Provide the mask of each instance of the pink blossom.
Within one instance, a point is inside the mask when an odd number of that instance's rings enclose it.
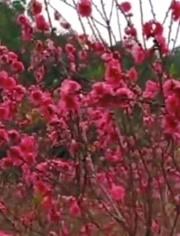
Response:
[[[152,225],[152,229],[155,234],[159,234],[160,236],[161,231],[161,227],[160,223],[156,220],[154,221],[153,221]]]
[[[43,15],[36,15],[35,19],[36,23],[36,26],[38,30],[43,31],[48,31],[49,29],[49,25],[46,21]]]
[[[117,85],[122,78],[121,73],[121,66],[118,60],[113,59],[111,60],[107,63],[106,70],[106,81],[109,83]]]
[[[48,217],[50,222],[54,223],[59,221],[61,218],[61,212],[59,210],[52,208],[49,213]]]
[[[78,4],[77,5],[77,12],[83,17],[90,17],[92,13],[92,5],[91,0],[80,0]]]
[[[36,105],[40,105],[42,103],[43,99],[43,93],[40,89],[36,89],[32,91],[31,92],[30,97],[33,104]]]
[[[146,55],[145,51],[137,44],[135,44],[132,46],[131,53],[132,55],[136,64],[141,64],[145,61]]]
[[[53,205],[53,201],[51,196],[45,196],[43,199],[42,203],[41,204],[41,205],[45,211],[47,211],[51,209],[52,209]]]
[[[1,147],[7,144],[9,140],[8,134],[6,130],[4,129],[0,129],[0,147]]]
[[[153,81],[149,80],[146,84],[146,87],[143,93],[143,97],[146,98],[151,99],[156,98],[154,97],[158,94],[159,90],[159,86],[158,83],[157,83]]]
[[[76,48],[71,44],[69,43],[67,44],[66,44],[65,48],[66,52],[70,54],[74,54],[76,52]]]
[[[170,79],[169,79],[165,81],[163,85],[163,92],[166,97],[173,94],[174,93],[179,91],[180,94],[180,83],[178,80]]]
[[[138,78],[138,74],[137,70],[133,67],[128,71],[128,76],[130,81],[135,82],[137,82]]]
[[[146,22],[143,26],[143,32],[147,39],[150,39],[148,38],[153,37],[162,36],[163,32],[163,27],[161,23],[154,21],[148,21],[150,22]]]
[[[23,99],[25,95],[26,91],[25,87],[23,85],[17,84],[13,89],[13,97],[17,102],[21,102]]]
[[[111,193],[113,200],[118,201],[123,201],[125,197],[125,191],[124,187],[116,185],[113,185],[111,189]]]
[[[19,61],[14,61],[12,64],[12,69],[17,73],[23,72],[25,69],[23,63]]]
[[[40,180],[34,180],[34,188],[35,192],[36,192],[43,195],[44,196],[49,195],[51,193],[51,189],[49,185],[44,182]]]
[[[32,0],[31,5],[31,10],[34,15],[37,15],[41,13],[42,9],[42,5],[39,1],[35,0]]]
[[[4,120],[9,120],[10,116],[10,112],[9,107],[5,104],[1,104],[0,107],[0,118],[1,122],[2,120],[6,121]]]
[[[163,119],[162,121],[162,125],[164,129],[164,132],[169,135],[170,135],[176,140],[180,140],[180,123],[179,121],[175,119],[175,117],[170,115],[166,115]]]
[[[130,11],[131,10],[131,6],[130,2],[121,2],[123,3],[119,4],[119,8],[124,12],[126,13]]]
[[[4,88],[7,78],[8,80],[8,75],[6,71],[0,71],[0,87],[3,88]]]
[[[25,41],[31,41],[33,38],[33,29],[31,25],[26,26],[24,29],[23,27],[22,34],[22,40]]]
[[[77,217],[81,216],[81,210],[79,206],[76,201],[72,201],[70,208],[70,213],[73,217]]]
[[[80,90],[81,89],[81,85],[78,83],[74,81],[66,79],[67,80],[64,80],[61,86],[60,90],[62,95],[74,94]]]
[[[9,61],[12,62],[18,59],[17,53],[16,55],[14,52],[9,51],[8,54]]]
[[[176,21],[180,20],[180,1],[174,0],[173,0],[170,9],[171,7],[172,12],[172,16],[174,20],[175,21]]]
[[[24,14],[20,14],[17,19],[17,22],[22,25],[26,26],[30,24],[29,20]]]
[[[31,153],[35,151],[36,149],[36,145],[37,147],[35,139],[33,136],[27,136],[23,138],[22,139],[20,144],[20,148],[22,152],[27,153]]]

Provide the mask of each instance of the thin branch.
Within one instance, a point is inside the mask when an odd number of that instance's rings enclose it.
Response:
[[[101,5],[105,20],[107,27],[108,34],[109,38],[109,42],[111,47],[113,46],[112,39],[111,30],[110,21],[107,15],[104,2],[102,1],[104,0],[99,1],[101,2]]]
[[[151,0],[149,0],[149,3],[151,8],[151,12],[154,20],[156,20],[156,13],[155,15],[153,4]]]
[[[98,39],[98,38],[94,29],[91,23],[89,17],[87,20],[90,28],[92,32],[92,33],[94,36],[97,41]]]
[[[173,48],[171,49],[175,49],[177,40],[179,35],[180,29],[180,21],[178,24],[176,33],[175,38],[173,41]]]
[[[116,6],[116,14],[117,20],[118,28],[120,39],[121,42],[123,38],[122,35],[121,26],[119,12],[119,10]]]
[[[142,0],[139,0],[140,16],[141,16],[141,25],[143,28],[144,23],[144,19],[143,12]],[[146,44],[145,38],[143,33],[142,32],[143,41],[143,45],[146,50],[146,47],[147,49]]]
[[[78,15],[78,19],[81,25],[81,27],[83,31],[84,34],[87,35],[86,30],[83,23],[81,18],[79,14],[77,12],[76,10],[77,15]],[[76,8],[76,2],[73,0],[72,0],[74,5],[75,10]],[[65,0],[65,2],[66,2],[66,1]]]
[[[97,5],[93,2],[92,3],[92,4],[100,15],[104,22],[105,20],[106,22],[106,18],[105,17],[99,9]]]
[[[109,21],[111,21],[112,18],[114,5],[115,1],[113,0],[112,1],[111,8],[109,17]]]
[[[48,1],[49,6],[55,11],[59,13],[61,15],[61,19],[62,17],[64,21],[68,23],[69,23],[70,27],[70,31],[73,33],[76,33],[72,28],[70,23],[66,20],[64,16],[62,16],[62,14],[49,2]]]
[[[171,39],[171,35],[172,31],[173,23],[174,22],[172,17],[171,16],[170,22],[168,36],[168,46],[170,43]]]
[[[48,5],[48,4],[47,0],[44,0],[45,9],[47,13],[49,23],[51,28],[51,32],[52,32],[53,26],[51,19],[49,10]]]
[[[91,23],[92,21],[93,26],[95,29],[99,37],[99,38],[102,43],[105,43],[105,40],[103,39],[99,30],[95,23],[93,18],[91,18]]]
[[[162,25],[164,25],[168,17],[171,7],[171,2],[170,4],[165,14],[165,15]]]
[[[174,234],[175,229],[178,222],[179,215],[179,211],[177,208],[176,214],[173,225],[172,229],[170,233],[170,236],[173,236]]]

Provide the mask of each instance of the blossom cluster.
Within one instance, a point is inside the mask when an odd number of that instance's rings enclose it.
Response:
[[[180,176],[179,167],[180,121],[180,82],[176,80],[165,70],[163,60],[167,58],[170,52],[164,33],[163,25],[155,20],[145,22],[142,26],[143,33],[145,40],[154,39],[154,44],[150,49],[146,49],[138,42],[137,33],[132,25],[128,25],[124,32],[125,36],[122,43],[124,51],[133,59],[133,66],[128,69],[123,66],[123,56],[120,51],[111,51],[107,45],[83,35],[77,35],[62,47],[50,38],[43,40],[36,39],[36,32],[46,33],[50,31],[50,26],[42,14],[43,5],[37,0],[33,0],[30,7],[34,18],[34,25],[27,16],[22,14],[17,17],[17,22],[21,28],[23,42],[33,44],[32,50],[23,52],[30,53],[30,63],[27,67],[15,52],[11,51],[4,45],[0,45],[0,151],[5,150],[0,161],[1,189],[2,193],[0,197],[0,212],[5,222],[9,223],[13,229],[12,235],[24,234],[29,236],[32,232],[43,235],[173,235],[177,235],[179,226],[176,219],[179,215],[180,202],[179,187]],[[88,66],[91,53],[101,61],[105,69],[102,79],[92,83],[90,90],[86,90],[86,86],[76,80],[83,68]],[[60,84],[53,91],[44,86],[47,74],[47,68],[58,64],[63,58],[65,53],[68,70]],[[144,87],[139,84],[140,68],[146,61],[150,64],[154,73],[154,77],[148,79]],[[81,17],[90,17],[93,12],[92,2],[88,0],[81,0],[77,5],[77,11]],[[66,146],[72,157],[68,159],[52,155],[50,149],[55,146]],[[171,8],[173,20],[180,20],[179,7],[179,1],[173,1]],[[131,8],[130,3],[124,2],[118,6],[118,10],[128,15]],[[22,81],[30,70],[34,73],[30,75],[35,78],[34,84],[23,84]],[[39,130],[35,132],[27,128],[38,125]],[[157,50],[161,56],[161,61],[156,55]],[[0,235],[7,235],[1,231]]]

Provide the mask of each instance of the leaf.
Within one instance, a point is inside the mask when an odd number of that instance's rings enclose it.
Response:
[[[14,0],[12,4],[15,9],[19,12],[23,12],[25,10],[23,5],[22,1],[20,1],[16,0],[15,2]]]
[[[82,76],[85,78],[94,80],[98,80],[103,78],[104,77],[105,69],[103,64],[101,64],[95,67],[95,66],[90,67],[83,72],[82,71]]]
[[[95,76],[96,74],[97,78],[100,78],[104,76],[105,70],[104,66],[102,64],[98,66]]]
[[[170,75],[175,76],[177,74],[177,70],[175,65],[172,63],[169,70]]]

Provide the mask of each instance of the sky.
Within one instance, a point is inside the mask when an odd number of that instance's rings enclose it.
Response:
[[[143,16],[143,22],[153,19],[151,5],[150,7],[150,2],[152,3],[157,22],[163,22],[164,18],[172,0],[128,0],[132,5],[132,12],[133,14],[132,21],[137,29],[139,34],[140,41],[142,41],[141,24],[142,20],[140,12],[140,2],[142,2]],[[49,0],[52,6],[58,10],[69,23],[71,23],[73,29],[79,33],[83,33],[81,25],[78,19],[78,16],[76,10],[68,6],[65,2],[69,3],[69,4],[73,5],[73,0],[53,0]],[[111,27],[117,41],[120,40],[120,36],[118,28],[116,10],[114,5],[113,12],[111,22]],[[102,12],[101,3],[100,5],[101,0],[92,0],[97,5],[93,7],[93,17],[97,19],[99,22],[104,23],[101,16],[96,9],[96,7]],[[109,39],[108,34],[106,29],[99,24],[96,24],[104,40],[105,39],[108,43]],[[102,0],[105,4],[105,8],[108,15],[110,14],[111,8],[112,0]],[[169,33],[170,18],[170,14],[166,21],[164,25],[165,32],[164,34],[167,38]],[[126,22],[122,14],[119,12],[118,14],[120,19],[121,29],[122,33],[126,26]],[[83,24],[88,34],[92,35],[92,31],[89,26],[86,19],[82,17]],[[178,23],[174,23],[172,28],[171,39],[175,38],[176,33],[177,31]],[[179,34],[176,46],[180,44],[180,34]],[[125,1],[119,0],[118,3],[121,3]],[[55,24],[58,29],[60,25]],[[171,43],[171,48],[173,45],[173,40]],[[77,4],[78,1],[79,0],[74,0]],[[151,42],[148,42],[148,45],[151,45]]]

